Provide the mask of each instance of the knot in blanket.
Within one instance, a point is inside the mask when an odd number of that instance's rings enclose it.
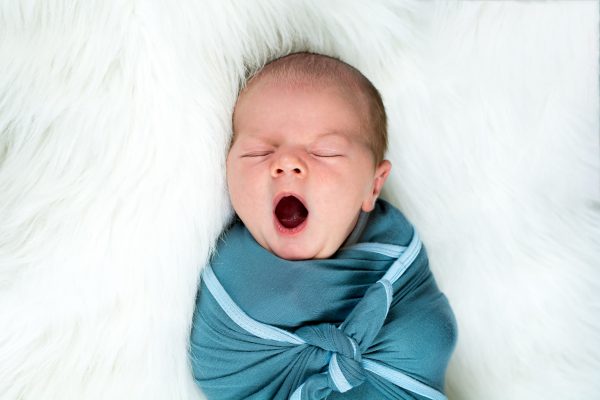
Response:
[[[315,346],[332,353],[328,365],[328,386],[333,390],[340,392],[345,392],[363,383],[366,378],[364,369],[361,364],[362,356],[357,342],[352,338],[347,335],[334,325],[325,323],[317,325],[303,327],[294,332],[308,344]]]
[[[380,399],[384,398],[403,399],[426,398],[434,400],[446,400],[443,391],[445,370],[456,341],[456,321],[445,296],[440,292],[429,269],[425,250],[416,231],[398,209],[379,199],[373,212],[361,215],[362,220],[341,249],[329,259],[293,260],[281,259],[260,246],[239,220],[224,233],[209,265],[204,268],[196,305],[190,341],[190,355],[196,381],[209,400],[251,399],[260,400]]]

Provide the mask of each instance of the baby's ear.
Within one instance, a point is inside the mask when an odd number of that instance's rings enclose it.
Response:
[[[369,197],[363,203],[362,210],[366,212],[372,211],[375,205],[376,200],[380,194],[384,184],[391,171],[392,164],[388,160],[384,160],[380,162],[375,171],[374,179],[371,193]]]

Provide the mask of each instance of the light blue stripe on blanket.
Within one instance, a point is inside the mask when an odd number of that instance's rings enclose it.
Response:
[[[357,243],[350,246],[344,247],[340,250],[352,250],[372,252],[377,253],[394,258],[398,258],[406,248],[405,246],[400,246],[388,244],[376,243]]]

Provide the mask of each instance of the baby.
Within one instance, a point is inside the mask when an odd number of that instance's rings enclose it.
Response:
[[[191,360],[197,382],[209,399],[416,399],[443,399],[444,372],[456,342],[456,321],[445,296],[439,290],[428,267],[427,256],[415,230],[401,212],[378,197],[392,167],[384,157],[387,144],[386,114],[379,93],[359,71],[335,58],[309,53],[297,53],[272,61],[250,79],[238,98],[233,115],[233,137],[227,160],[227,179],[231,201],[239,219],[226,231],[209,266],[204,269],[195,312],[191,338]]]

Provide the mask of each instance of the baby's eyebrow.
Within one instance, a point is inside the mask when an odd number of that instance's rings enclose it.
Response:
[[[332,139],[337,141],[338,140],[348,144],[349,140],[347,136],[340,132],[334,131],[329,131],[331,132],[326,132],[318,135],[315,139],[314,142],[318,142],[332,138]]]
[[[244,134],[243,136],[239,136],[236,140],[239,144],[245,148],[259,146],[269,146],[273,145],[273,141],[266,137],[260,136],[255,136],[251,134]]]
[[[263,136],[261,135],[256,135],[252,133],[248,132],[241,134],[239,132],[235,134],[239,140],[248,141],[257,141],[264,142],[268,140]]]
[[[264,145],[268,146],[276,144],[278,140],[276,136],[272,137],[261,134],[254,134],[250,132],[246,132],[240,135],[239,131],[236,135],[236,141],[240,142],[244,146]],[[326,132],[315,134],[310,141],[310,145],[318,145],[322,143],[330,143],[344,145],[350,144],[351,140],[344,133],[337,131],[326,131]]]

